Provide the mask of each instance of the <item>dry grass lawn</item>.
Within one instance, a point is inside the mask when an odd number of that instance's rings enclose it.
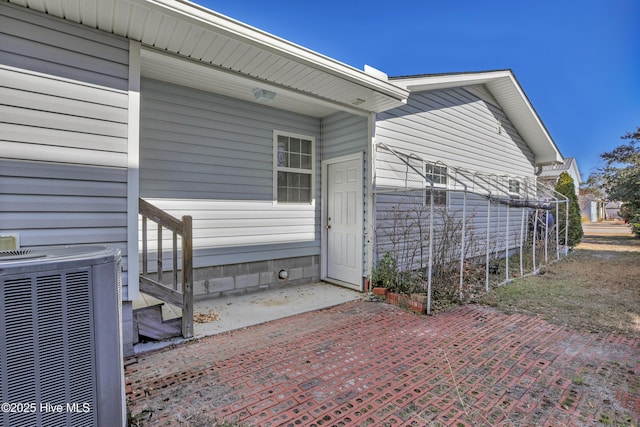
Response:
[[[566,325],[581,331],[600,332],[614,332],[636,337],[640,337],[640,239],[635,238],[625,226],[599,225],[585,225],[585,239],[568,257],[544,269],[540,275],[520,279],[492,291],[480,301],[506,312],[521,312],[540,316],[554,323]]]

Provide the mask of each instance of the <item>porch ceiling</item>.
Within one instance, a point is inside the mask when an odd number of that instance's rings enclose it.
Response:
[[[177,62],[146,50],[143,59],[143,73],[148,76],[209,89],[228,95],[253,99],[252,88],[261,87],[277,92],[274,107],[293,110],[316,116],[322,116],[335,111],[344,110],[363,113],[382,111],[402,105],[409,92],[384,80],[190,2],[181,0],[8,0],[13,3],[134,40],[153,50],[175,54],[192,62]],[[186,69],[194,73],[190,76],[182,76]],[[161,67],[167,67],[165,76]]]
[[[542,165],[563,163],[563,157],[549,133],[510,69],[497,71],[442,74],[397,77],[391,78],[392,82],[413,92],[483,84],[489,90],[535,155],[536,165]]]
[[[141,75],[147,77],[184,86],[195,88],[251,102],[257,102],[253,93],[254,88],[259,88],[276,92],[276,98],[267,105],[277,108],[303,114],[314,117],[324,117],[338,111],[346,110],[358,114],[365,114],[361,110],[353,109],[337,103],[322,99],[311,97],[306,94],[243,76],[233,72],[210,67],[196,61],[190,61],[152,49],[144,48],[141,52]]]

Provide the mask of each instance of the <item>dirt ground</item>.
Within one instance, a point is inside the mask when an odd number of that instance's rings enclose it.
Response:
[[[486,295],[481,301],[508,313],[521,312],[538,316],[557,324],[566,325],[585,332],[612,332],[640,338],[640,239],[634,237],[626,226],[620,223],[584,224],[585,238],[569,256],[543,269],[539,275],[530,277],[499,288]]]
[[[545,269],[541,275],[521,279],[492,291],[492,305],[470,304],[431,316],[420,316],[379,302],[351,302],[330,309],[307,313],[228,333],[216,335],[140,356],[126,367],[127,403],[133,426],[159,425],[164,426],[450,426],[640,426],[640,279],[640,240],[624,234],[624,228],[602,224],[586,228],[586,239],[570,256]],[[214,424],[223,418],[228,424]]]

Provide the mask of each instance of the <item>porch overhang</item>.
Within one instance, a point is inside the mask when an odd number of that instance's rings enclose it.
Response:
[[[8,0],[12,3],[140,42],[143,48],[142,73],[154,78],[202,87],[236,97],[252,99],[254,89],[263,88],[276,92],[276,98],[271,106],[321,117],[336,111],[348,111],[364,115],[397,107],[406,101],[409,92],[375,75],[370,74],[190,2],[182,0],[82,0]],[[184,67],[193,72],[191,76],[184,76],[185,72],[178,72],[179,66],[173,55],[186,59]],[[169,66],[164,75],[160,66]],[[218,81],[212,88],[211,81]]]
[[[513,124],[534,154],[536,166],[564,163],[563,157],[555,143],[510,69],[484,72],[439,74],[393,77],[389,78],[393,83],[412,92],[416,92],[475,85],[484,85],[500,105]]]

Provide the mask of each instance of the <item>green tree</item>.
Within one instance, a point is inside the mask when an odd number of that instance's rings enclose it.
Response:
[[[597,172],[597,178],[602,180],[604,189],[608,196],[609,200],[622,202],[621,215],[631,226],[635,236],[640,237],[640,126],[634,131],[621,136],[623,140],[629,140],[629,142],[621,145],[611,151],[601,154],[601,158],[605,161],[605,165]]]
[[[567,172],[563,172],[558,179],[555,189],[558,192],[569,198],[569,212],[568,245],[572,247],[576,246],[581,240],[583,236],[583,231],[579,203],[576,193],[574,181]],[[566,228],[567,221],[566,220],[566,204],[562,202],[559,206],[558,218],[556,222],[559,228],[559,235],[561,244],[565,244]]]

